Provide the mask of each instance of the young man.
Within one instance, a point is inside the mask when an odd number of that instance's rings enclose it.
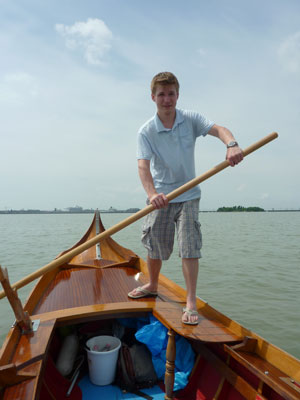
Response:
[[[151,82],[151,92],[152,100],[156,103],[157,111],[156,115],[143,125],[139,131],[137,152],[139,176],[148,197],[148,202],[154,206],[155,210],[146,217],[143,232],[142,241],[148,252],[147,262],[149,273],[149,283],[135,289],[127,295],[131,298],[138,298],[157,295],[158,279],[163,260],[167,260],[172,253],[173,247],[175,226],[177,230],[178,244],[187,291],[186,306],[183,310],[182,323],[196,325],[198,321],[198,314],[196,304],[196,288],[202,243],[200,225],[198,221],[200,190],[198,186],[191,189],[168,203],[167,194],[195,177],[195,165],[194,154],[195,142],[198,137],[209,134],[220,139],[227,147],[226,158],[232,167],[237,164],[243,159],[243,154],[231,132],[226,128],[215,124],[196,112],[177,109],[176,106],[179,95],[179,84],[177,79],[171,72],[163,72],[156,75]]]

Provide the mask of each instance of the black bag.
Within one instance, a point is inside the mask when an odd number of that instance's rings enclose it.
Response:
[[[123,342],[120,349],[117,368],[116,383],[121,389],[138,395],[147,399],[151,399],[153,398],[140,391],[140,389],[149,388],[155,385],[157,381],[157,376],[153,366],[151,353],[145,344],[137,342],[130,346],[124,343]]]

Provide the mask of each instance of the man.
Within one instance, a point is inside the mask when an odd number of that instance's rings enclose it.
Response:
[[[167,260],[172,252],[176,225],[179,250],[187,292],[186,306],[183,310],[182,320],[184,324],[196,325],[198,321],[198,314],[196,306],[196,287],[198,275],[200,252],[202,244],[200,225],[198,221],[200,190],[198,186],[191,189],[169,202],[166,195],[195,177],[195,167],[194,154],[195,142],[198,137],[209,134],[218,138],[227,146],[226,158],[232,167],[237,164],[243,159],[243,154],[231,132],[226,128],[215,124],[197,113],[176,108],[177,101],[179,96],[179,84],[177,79],[171,72],[163,72],[156,75],[151,82],[151,96],[157,107],[157,114],[142,126],[138,135],[138,148],[137,152],[139,176],[148,197],[148,201],[156,209],[146,217],[143,231],[142,242],[148,251],[147,264],[149,272],[149,283],[135,289],[127,295],[131,298],[138,298],[157,295],[158,279],[163,260]]]

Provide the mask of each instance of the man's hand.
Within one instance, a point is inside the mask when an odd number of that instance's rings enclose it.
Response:
[[[155,209],[158,209],[163,208],[168,206],[168,199],[164,193],[157,193],[153,195],[149,198],[150,203],[152,204]]]
[[[239,146],[235,146],[227,149],[226,158],[229,162],[232,167],[236,165],[243,160],[243,153]]]

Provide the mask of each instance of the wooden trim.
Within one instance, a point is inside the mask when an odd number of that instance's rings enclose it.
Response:
[[[171,400],[173,397],[173,392],[175,377],[175,369],[176,351],[175,332],[171,329],[169,329],[168,334],[169,337],[168,340],[166,355],[166,361],[165,384],[165,400]]]
[[[239,351],[231,347],[224,343],[224,350],[228,353],[240,363],[244,366],[255,375],[263,382],[273,389],[277,393],[286,399],[299,400],[299,394],[297,393],[295,388],[289,386],[282,378],[290,378],[283,372],[267,361],[263,359],[253,352]]]
[[[12,289],[9,281],[8,272],[6,268],[2,268],[0,264],[0,281],[3,287],[4,291],[16,317],[16,322],[23,333],[28,333],[32,331],[32,323],[28,313],[24,311],[21,301],[17,295],[17,291]]]
[[[12,386],[7,387],[4,391],[3,396],[1,399],[6,400],[20,400],[20,393],[22,394],[22,398],[26,398],[26,400],[33,400],[38,398],[39,389],[40,385],[40,380],[37,378],[40,376],[42,368],[42,361],[39,361],[31,365],[26,368],[26,371],[22,371],[22,373],[25,372],[34,374],[35,376],[34,378],[25,380],[22,382]]]
[[[223,388],[225,380],[226,380],[224,376],[221,379],[215,394],[213,398],[213,400],[217,400]],[[226,365],[228,366],[230,361],[230,356],[229,354],[226,361]]]
[[[223,377],[244,397],[248,400],[256,400],[258,395],[260,400],[266,400],[260,393],[247,382],[242,378],[227,365],[222,361],[211,351],[204,345],[200,343],[197,343],[197,349],[199,352],[221,375]]]
[[[153,306],[153,302],[144,302],[141,301],[137,302],[130,302],[126,303],[122,302],[90,305],[90,306],[75,307],[67,309],[49,312],[35,315],[35,319],[40,319],[41,322],[50,320],[55,319],[59,323],[68,321],[72,321],[75,319],[87,318],[93,317],[106,316],[110,314],[115,318],[115,314],[127,312],[133,313],[136,312],[152,312]]]
[[[20,383],[24,381],[25,380],[31,379],[36,377],[36,374],[33,374],[29,372],[19,372],[18,369],[15,364],[11,363],[13,364],[9,364],[2,366],[0,366],[0,387],[5,387],[15,385]]]

